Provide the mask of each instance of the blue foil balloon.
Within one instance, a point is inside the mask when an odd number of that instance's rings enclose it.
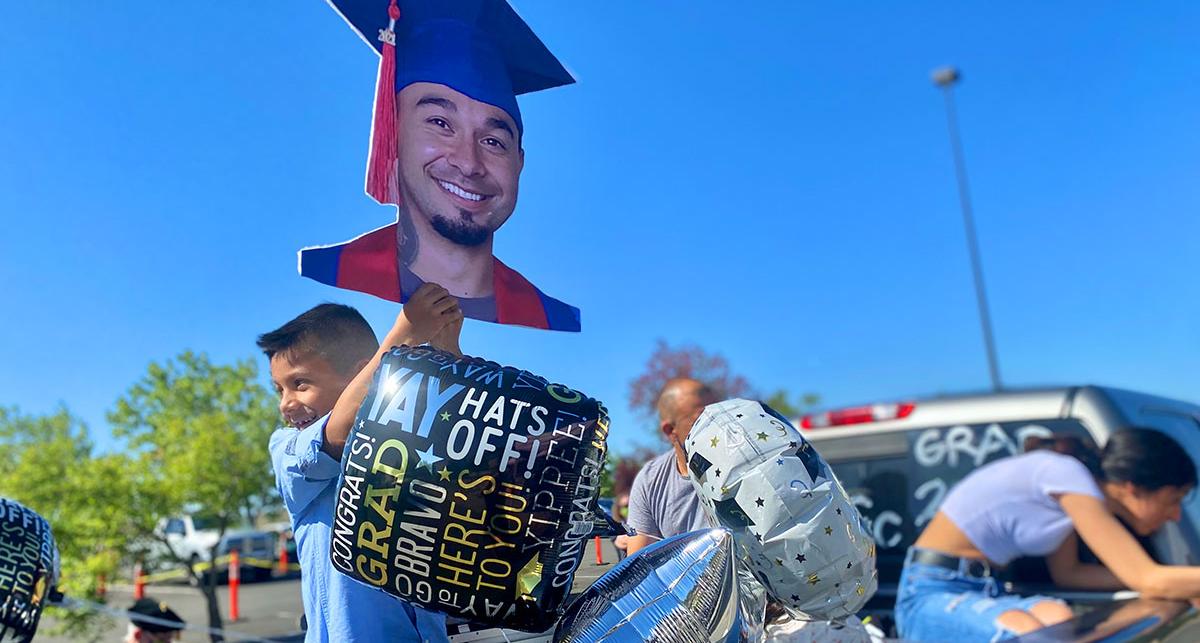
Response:
[[[760,585],[748,576],[739,576],[732,534],[723,528],[697,531],[663,540],[631,556],[599,579],[570,606],[556,629],[554,640],[560,643],[629,642],[655,641],[661,643],[737,642],[762,640],[765,594]]]

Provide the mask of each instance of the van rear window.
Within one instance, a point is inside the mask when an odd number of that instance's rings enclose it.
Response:
[[[897,582],[906,549],[936,512],[947,491],[972,470],[997,459],[1021,453],[1026,437],[1059,434],[1077,435],[1091,442],[1091,436],[1081,422],[1075,419],[1044,420],[921,428],[899,433],[879,434],[819,441],[814,445],[831,466],[846,490],[868,521],[879,550],[880,583],[888,584]]]

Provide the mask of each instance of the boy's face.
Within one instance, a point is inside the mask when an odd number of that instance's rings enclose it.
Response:
[[[342,392],[354,377],[354,373],[341,374],[323,358],[311,353],[297,354],[286,351],[275,354],[270,361],[271,378],[275,389],[280,398],[279,409],[286,424],[303,429],[330,412]]]

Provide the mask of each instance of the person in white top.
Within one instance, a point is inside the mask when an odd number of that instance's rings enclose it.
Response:
[[[1132,428],[1113,433],[1100,454],[1076,437],[1034,438],[1026,444],[1027,453],[993,462],[968,475],[953,488],[907,554],[897,597],[896,620],[899,635],[916,640],[993,640],[1026,633],[1072,618],[1072,610],[1060,600],[1039,596],[1023,597],[1004,593],[991,573],[1019,556],[1045,556],[1052,579],[1058,586],[1093,590],[1131,588],[1149,597],[1187,599],[1200,597],[1200,567],[1161,565],[1152,559],[1129,531],[1145,536],[1181,517],[1181,502],[1197,484],[1197,468],[1180,445],[1165,434],[1149,429]],[[1081,563],[1077,549],[1081,537],[1103,564]]]

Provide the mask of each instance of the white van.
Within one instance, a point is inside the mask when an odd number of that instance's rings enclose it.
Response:
[[[1004,391],[999,393],[947,396],[850,407],[811,414],[797,420],[797,427],[813,442],[869,521],[878,546],[879,590],[865,611],[885,632],[891,630],[891,612],[905,551],[935,512],[949,488],[975,468],[996,459],[1020,453],[1026,436],[1077,435],[1102,446],[1110,434],[1123,427],[1138,426],[1162,430],[1181,444],[1200,464],[1200,405],[1123,390],[1096,386],[1076,386]],[[1137,629],[1153,639],[1170,629],[1169,642],[1200,640],[1200,621],[1187,605],[1150,601],[1127,602],[1130,593],[1066,591],[1051,585],[1041,560],[1014,561],[1012,591],[1058,596],[1096,608],[1077,623],[1062,624],[1059,641],[1085,640],[1098,622],[1124,610],[1138,614]],[[1181,523],[1168,525],[1153,538],[1143,542],[1152,556],[1163,563],[1200,565],[1200,500],[1195,493],[1185,501]],[[538,635],[492,629],[477,630],[462,623],[449,629],[452,643],[489,643],[507,640],[539,643],[550,640],[550,633]],[[1159,619],[1147,627],[1146,613]]]
[[[887,626],[905,551],[936,511],[947,491],[970,471],[992,460],[1020,453],[1026,437],[1065,434],[1081,436],[1102,446],[1109,435],[1122,427],[1137,426],[1160,430],[1176,440],[1200,463],[1200,405],[1097,385],[1004,391],[997,393],[951,396],[852,407],[811,414],[800,419],[797,425],[826,459],[870,523],[879,551],[880,590],[867,609]],[[1185,501],[1181,523],[1169,523],[1158,535],[1142,543],[1159,562],[1174,564],[1200,564],[1200,502],[1195,493]],[[1119,593],[1066,591],[1052,586],[1040,560],[1014,562],[1010,582],[1015,592],[1057,595],[1077,603],[1108,602],[1123,596]]]

